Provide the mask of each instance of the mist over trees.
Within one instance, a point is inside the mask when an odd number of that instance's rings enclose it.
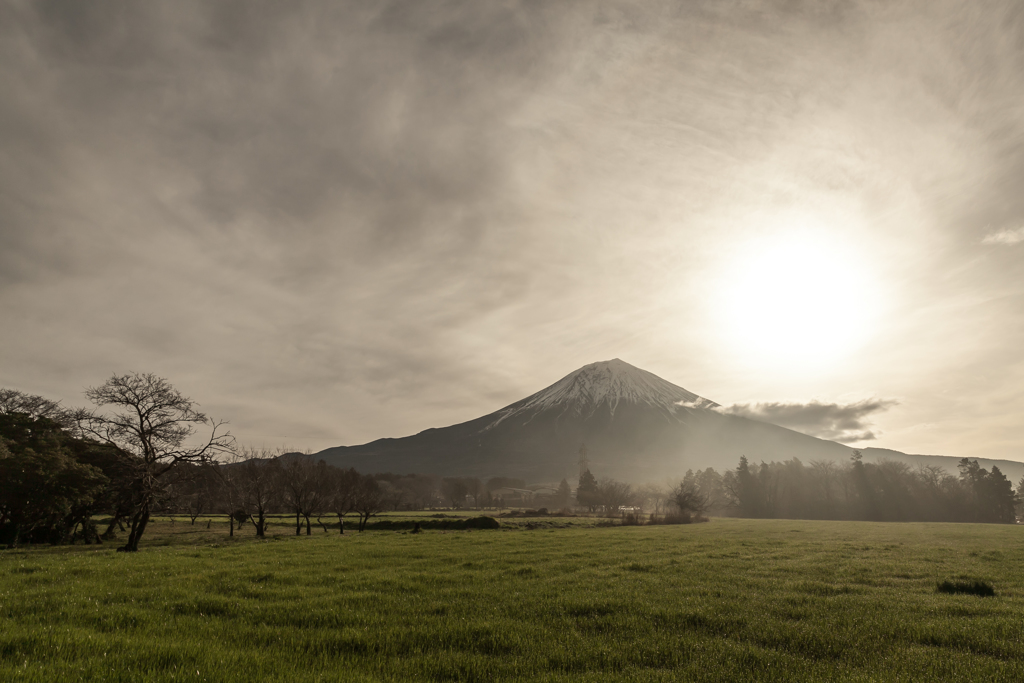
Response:
[[[966,458],[959,462],[959,476],[955,476],[938,467],[921,467],[914,469],[903,463],[888,461],[866,464],[856,450],[849,463],[842,465],[832,462],[813,462],[808,467],[797,459],[752,465],[742,456],[736,469],[725,473],[721,479],[727,507],[734,508],[738,516],[762,518],[835,519],[881,521],[920,521],[1014,523],[1017,498],[1010,483],[996,466],[988,471]]]

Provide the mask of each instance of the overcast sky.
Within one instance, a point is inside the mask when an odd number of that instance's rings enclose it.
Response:
[[[83,405],[82,391],[118,371],[162,374],[248,444],[316,449],[417,432],[477,417],[534,392],[587,363],[618,357],[743,414],[764,411],[812,434],[819,415],[826,433],[909,452],[1024,460],[1024,3],[1002,2],[478,2],[5,2],[0,12],[0,385]]]

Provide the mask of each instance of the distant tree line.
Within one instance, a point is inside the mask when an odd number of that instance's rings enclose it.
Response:
[[[346,516],[356,517],[359,532],[364,530],[371,517],[385,511],[418,510],[433,508],[499,508],[504,504],[500,495],[493,494],[504,488],[525,488],[523,480],[495,477],[484,482],[474,477],[442,477],[426,474],[401,475],[390,473],[362,474],[353,469],[338,468],[308,454],[272,452],[264,449],[241,449],[231,462],[211,464],[201,468],[183,469],[174,481],[167,497],[167,510],[187,514],[193,522],[203,514],[228,513],[241,524],[251,522],[258,536],[263,536],[271,515],[294,514],[295,534],[312,534],[313,520],[327,532],[329,525],[336,525],[343,534]],[[536,497],[535,502],[564,506],[570,503],[571,491],[564,480],[554,495]]]
[[[352,518],[361,532],[372,517],[386,510],[445,508],[500,508],[510,505],[556,510],[573,508],[634,521],[694,521],[710,514],[776,518],[1013,523],[1022,501],[1024,478],[1016,492],[997,466],[988,471],[969,459],[960,460],[958,476],[928,465],[915,469],[897,462],[866,463],[858,452],[845,464],[828,461],[804,464],[797,459],[753,465],[743,456],[736,469],[721,474],[711,468],[689,472],[673,487],[650,485],[636,487],[584,471],[575,493],[564,478],[555,489],[528,490],[524,480],[505,477],[479,478],[387,473],[370,475],[335,467],[306,455],[236,447],[230,435],[160,377],[135,373],[113,377],[101,386],[85,391],[95,409],[66,410],[54,401],[0,388],[0,544],[102,542],[127,532],[123,550],[136,550],[152,514],[186,514],[193,525],[201,515],[227,515],[230,534],[249,525],[260,538],[282,513],[294,519],[295,534],[311,534],[314,524],[326,532],[333,527],[344,533],[346,519]],[[94,520],[102,514],[108,516],[101,531]],[[196,427],[204,426],[208,434],[197,439]]]
[[[185,514],[193,525],[201,515],[227,515],[230,534],[250,524],[259,538],[265,536],[272,516],[293,515],[295,532],[311,534],[314,523],[326,532],[333,525],[343,534],[345,518],[353,518],[360,532],[377,513],[387,510],[504,505],[500,491],[509,488],[525,490],[525,481],[496,476],[485,483],[470,477],[441,478],[431,475],[362,474],[353,469],[337,468],[306,455],[236,447],[231,436],[162,378],[146,374],[115,375],[101,386],[85,391],[96,409],[67,410],[54,401],[8,389],[0,389],[0,543],[9,547],[22,543],[99,543],[116,539],[119,532],[128,534],[120,550],[135,551],[153,514]],[[553,495],[535,497],[538,503],[562,506],[570,505],[571,490],[564,479]],[[195,440],[197,424],[210,430],[207,437]],[[96,518],[105,514],[105,529],[97,528]]]
[[[743,456],[736,469],[719,476],[712,471],[694,479],[697,491],[718,509],[741,517],[848,520],[1014,523],[1024,487],[1023,478],[1016,493],[1011,483],[995,465],[990,471],[980,467],[976,460],[961,459],[957,477],[936,466],[911,467],[904,463],[883,460],[877,463],[865,463],[860,453],[855,450],[849,463],[843,464],[832,461],[818,461],[805,465],[798,459],[753,465]]]
[[[636,488],[629,484],[608,478],[597,479],[587,468],[581,475],[575,499],[579,505],[592,513],[599,513],[609,516],[619,516],[627,523],[633,524],[652,523],[689,523],[695,521],[706,521],[705,515],[712,507],[711,498],[699,489],[697,481],[691,472],[671,490],[655,485],[649,485]]]
[[[817,461],[806,464],[797,459],[753,465],[743,456],[736,469],[721,473],[712,468],[688,472],[674,488],[649,485],[633,488],[610,479],[598,479],[585,471],[577,491],[577,502],[585,509],[598,513],[635,506],[652,513],[775,518],[884,521],[917,521],[1013,523],[1024,511],[1024,477],[1015,489],[997,466],[988,471],[975,460],[961,459],[956,476],[937,466],[912,467],[904,463],[884,460],[876,463],[866,463],[856,450],[849,462]]]

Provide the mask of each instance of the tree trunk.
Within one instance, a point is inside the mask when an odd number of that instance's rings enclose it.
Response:
[[[150,517],[148,505],[147,506],[144,513],[132,543],[133,551],[137,551],[139,546],[140,541],[148,524]]]
[[[297,510],[296,515],[296,526],[295,535],[297,536],[301,535],[301,517],[299,512]]]
[[[132,541],[136,536],[136,532],[142,514],[141,512],[132,517],[131,526],[128,538],[125,544],[118,549],[125,552],[133,552]]]
[[[229,525],[230,523],[229,532],[229,537],[233,537],[234,533],[234,517],[233,515],[229,515]]]
[[[340,535],[344,535],[344,518],[342,514],[338,514],[339,524],[339,531]]]
[[[9,549],[13,549],[18,547],[18,542],[21,535],[21,530],[22,526],[20,522],[15,524],[12,537],[10,542],[7,547]]]
[[[149,507],[147,502],[143,507],[141,511],[133,518],[131,530],[128,540],[123,548],[127,552],[137,552],[139,543],[147,525],[150,517]]]
[[[253,523],[256,529],[256,534],[258,538],[265,538],[265,520],[263,511],[262,510],[258,512],[258,517],[254,518],[251,514],[250,519]]]
[[[102,535],[103,538],[110,539],[114,538],[114,527],[120,525],[120,516],[116,513],[111,519],[106,530]]]
[[[305,516],[306,530],[306,535],[309,536],[311,535],[311,529],[310,518],[307,514],[307,516]]]

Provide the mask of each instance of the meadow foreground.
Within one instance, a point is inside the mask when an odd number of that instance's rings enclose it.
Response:
[[[1018,526],[715,519],[709,524],[654,527],[585,527],[411,533],[378,531],[253,540],[249,531],[233,540],[186,525],[157,525],[153,544],[136,554],[115,553],[112,546],[0,551],[0,681],[209,681],[540,680],[544,681],[813,680],[1024,680],[1024,543]],[[995,587],[995,598],[937,593],[937,582],[957,579],[985,580]]]

